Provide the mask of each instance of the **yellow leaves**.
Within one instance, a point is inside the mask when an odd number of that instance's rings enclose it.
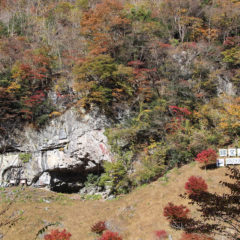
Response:
[[[55,117],[61,116],[62,113],[60,112],[54,111],[50,113],[49,116],[50,118]]]
[[[200,33],[202,38],[210,41],[217,39],[217,38],[219,34],[219,30],[214,28],[213,29],[207,28],[208,29],[201,28],[197,29],[199,30],[199,34]]]
[[[131,67],[125,66],[122,64],[121,64],[117,66],[117,70],[112,74],[115,76],[125,76],[132,77],[133,75],[133,68]]]
[[[19,84],[16,82],[12,82],[8,88],[7,87],[7,92],[11,93],[12,92],[19,90],[21,88],[20,84]]]
[[[56,92],[60,92],[63,91],[68,88],[68,82],[66,78],[62,77],[59,79],[57,79],[57,83],[54,87]]]
[[[216,99],[208,104],[206,104],[201,108],[199,112],[194,112],[193,116],[196,120],[197,118],[201,124],[201,126],[205,126],[207,127],[209,123],[213,124],[218,130],[227,134],[236,134],[239,132],[240,126],[240,97],[236,98],[227,96],[223,96],[220,98]]]
[[[240,82],[240,69],[236,69],[234,73],[234,75],[232,79],[236,84],[239,84]]]
[[[65,14],[69,13],[69,12],[73,7],[73,5],[71,3],[67,2],[62,2],[58,3],[58,4],[55,9],[55,12],[58,14]]]
[[[224,109],[221,116],[219,126],[220,129],[227,133],[231,133],[235,134],[239,132],[240,126],[240,97],[234,98],[232,98],[228,97],[227,101],[225,101],[223,105],[224,107]]]
[[[86,97],[81,98],[79,101],[78,99],[77,106],[81,108],[85,108],[87,104],[87,100]]]
[[[95,83],[94,81],[87,82],[85,81],[81,81],[79,82],[75,82],[74,85],[74,89],[78,92],[79,92],[83,95],[87,95],[87,92],[88,94],[93,87],[94,87]]]

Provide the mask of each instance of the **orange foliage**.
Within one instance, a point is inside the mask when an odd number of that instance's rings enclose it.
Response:
[[[83,15],[81,23],[82,30],[82,34],[85,35],[88,40],[89,47],[92,54],[99,54],[104,53],[109,51],[113,51],[114,47],[119,44],[120,39],[123,35],[122,31],[129,22],[129,20],[124,17],[122,13],[123,5],[119,1],[115,0],[104,0],[104,1],[96,5],[95,8],[88,11]]]

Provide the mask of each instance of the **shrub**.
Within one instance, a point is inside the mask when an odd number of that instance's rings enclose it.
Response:
[[[100,221],[98,222],[91,227],[91,231],[98,234],[102,234],[105,230],[107,230],[106,226],[104,221]]]
[[[185,189],[186,189],[188,194],[198,194],[202,192],[203,191],[207,191],[208,186],[207,185],[203,178],[194,176],[191,176],[185,184]]]
[[[102,186],[106,185],[107,181],[108,182],[112,189],[111,189],[113,193],[119,194],[126,193],[129,191],[130,182],[128,177],[126,168],[121,160],[119,160],[115,162],[105,162],[104,165],[105,173],[101,175],[101,177],[99,181],[99,185]]]
[[[234,47],[230,49],[228,49],[222,52],[223,56],[224,56],[223,61],[224,62],[230,64],[230,65],[235,67],[239,65],[240,63],[239,56],[240,58],[240,48],[239,46],[235,46],[237,47]]]
[[[157,230],[159,231],[155,231],[155,235],[157,240],[162,240],[167,238],[168,236],[166,231],[164,230]]]
[[[179,205],[179,206],[172,204],[174,203],[169,202],[167,206],[164,209],[164,215],[168,220],[172,221],[180,219],[186,218],[189,216],[187,216],[190,211],[189,209],[182,205]]]
[[[70,237],[73,236],[64,229],[63,231],[59,231],[57,228],[56,230],[52,230],[51,233],[44,236],[44,240],[70,240]]]
[[[209,148],[209,149],[203,151],[196,155],[198,156],[194,159],[197,161],[201,163],[204,163],[205,165],[205,166],[209,163],[211,163],[216,162],[217,158],[217,154],[216,153],[213,149]]]
[[[47,123],[47,122],[49,119],[49,114],[44,114],[42,115],[37,117],[36,122],[36,123],[38,127],[42,126]]]
[[[237,168],[231,168],[227,167],[230,172],[226,174],[231,180],[231,182],[220,181],[220,184],[228,190],[222,190],[223,194],[212,193],[207,191],[203,191],[198,194],[191,194],[183,197],[187,200],[189,200],[189,204],[194,205],[199,213],[199,217],[194,216],[190,216],[186,218],[178,218],[175,225],[171,224],[172,227],[183,230],[187,233],[195,233],[201,235],[186,235],[190,238],[183,238],[182,239],[194,239],[200,240],[204,239],[210,240],[210,238],[201,234],[211,234],[218,235],[224,237],[224,239],[233,240],[239,239],[240,227],[239,217],[240,211],[239,203],[240,199],[240,170]],[[173,204],[167,207],[171,209],[163,214],[168,217],[171,221],[177,214],[172,210],[174,205]],[[189,237],[200,237],[198,238],[191,238]]]
[[[85,182],[84,181],[84,185],[87,187],[92,186],[97,186],[99,181],[99,176],[95,174],[90,173],[90,174],[87,175],[87,178]]]
[[[25,163],[29,162],[32,157],[32,154],[30,153],[20,153],[19,156],[20,160],[24,163]]]
[[[99,240],[122,240],[122,237],[120,236],[119,235],[117,232],[106,231],[106,233],[105,231]]]

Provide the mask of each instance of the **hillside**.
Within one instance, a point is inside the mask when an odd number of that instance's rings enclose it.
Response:
[[[52,1],[2,0],[0,4],[0,152],[0,184],[7,187],[11,180],[17,183],[19,178],[23,178],[31,185],[39,185],[43,183],[53,190],[61,192],[76,192],[85,186],[89,173],[100,189],[105,190],[110,186],[112,194],[120,194],[129,192],[136,187],[152,181],[165,174],[169,169],[189,163],[200,153],[205,150],[239,146],[240,124],[240,75],[239,71],[240,37],[239,0],[156,0],[147,1],[115,0],[78,0]]]
[[[189,175],[203,175],[211,189],[219,190],[217,183],[224,175],[225,169],[201,170],[195,165],[195,161],[215,166],[220,149],[240,149],[240,0],[47,0],[0,0],[0,185],[3,201],[6,195],[13,195],[20,184],[28,186],[14,207],[25,211],[21,223],[10,228],[9,239],[30,239],[46,223],[60,221],[73,235],[73,239],[94,239],[88,228],[98,220],[107,220],[113,229],[121,233],[126,240],[151,240],[153,231],[166,228],[176,240],[180,235],[170,229],[162,214],[164,205],[170,201],[184,202],[178,196],[183,190],[183,186]],[[106,201],[81,201],[79,193],[86,199],[103,197]],[[213,203],[219,202],[206,191],[201,191],[202,196],[209,197]],[[239,205],[233,202],[236,212],[240,212]],[[233,150],[232,156],[240,156]],[[231,236],[234,240],[239,232]]]
[[[170,228],[167,220],[163,216],[163,209],[168,202],[187,205],[186,201],[178,196],[184,192],[184,185],[188,178],[193,175],[202,176],[206,181],[209,187],[209,191],[214,192],[223,193],[223,188],[219,185],[219,181],[228,180],[225,176],[226,168],[222,168],[211,170],[201,170],[197,164],[190,164],[178,169],[174,169],[169,172],[165,178],[162,178],[150,184],[136,189],[130,194],[121,196],[117,199],[104,201],[102,200],[80,200],[80,195],[76,194],[67,195],[63,194],[57,194],[52,192],[30,188],[26,188],[22,193],[21,199],[14,206],[13,211],[19,210],[24,211],[22,219],[14,226],[9,230],[5,239],[10,240],[15,240],[17,235],[17,240],[33,239],[36,233],[46,224],[52,222],[61,222],[59,228],[65,228],[72,233],[72,240],[77,240],[81,239],[88,240],[93,240],[95,236],[90,230],[91,226],[99,220],[104,220],[108,222],[110,227],[113,231],[117,231],[127,240],[149,240],[154,239],[154,231],[159,230],[165,230],[176,240],[180,238],[181,233]],[[197,217],[197,211],[191,210],[192,215]],[[5,189],[9,193],[13,189]],[[3,189],[0,193],[3,194]]]

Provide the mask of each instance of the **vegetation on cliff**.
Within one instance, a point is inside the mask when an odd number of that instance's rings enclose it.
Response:
[[[41,127],[51,118],[57,116],[69,106],[81,107],[89,111],[96,106],[117,124],[106,130],[116,161],[105,165],[105,172],[99,181],[102,185],[110,184],[114,193],[127,193],[131,188],[151,181],[161,176],[171,168],[185,164],[193,160],[202,151],[230,145],[234,147],[239,144],[240,124],[240,100],[238,96],[240,83],[239,61],[240,55],[240,15],[240,0],[168,0],[156,1],[106,0],[100,1],[90,0],[62,1],[52,0],[47,2],[42,0],[0,0],[0,129],[2,136],[7,134],[8,126],[31,123],[35,127]],[[61,108],[57,103],[61,101]]]

